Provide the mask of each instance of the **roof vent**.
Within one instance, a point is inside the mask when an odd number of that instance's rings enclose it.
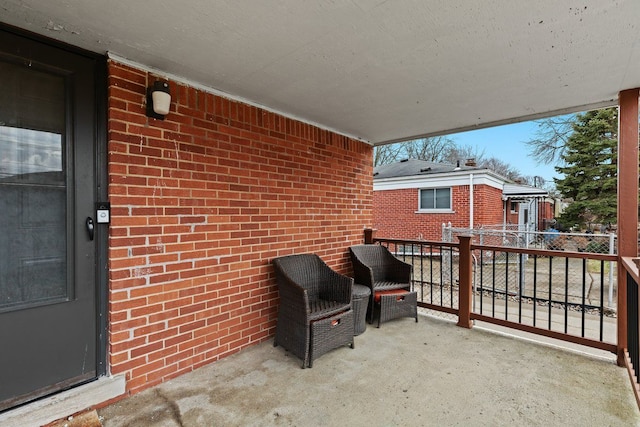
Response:
[[[431,167],[428,167],[420,169],[420,172],[426,172],[431,171]]]
[[[374,172],[373,176],[375,176],[379,175],[379,172]]]
[[[400,162],[407,162],[410,160],[407,158],[405,159],[400,160]]]

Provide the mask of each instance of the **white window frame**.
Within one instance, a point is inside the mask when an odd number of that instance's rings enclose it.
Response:
[[[417,213],[453,213],[452,198],[452,187],[428,187],[424,188],[420,188],[418,192],[418,209]],[[441,190],[445,189],[449,190],[449,208],[422,208],[421,202],[422,200],[422,194],[423,190],[429,190],[433,191],[434,199],[436,194],[437,190]],[[435,199],[434,204],[435,206]]]

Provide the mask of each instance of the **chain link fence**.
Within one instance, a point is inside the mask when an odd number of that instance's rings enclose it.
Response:
[[[530,255],[496,251],[485,251],[474,251],[474,287],[480,292],[487,289],[486,279],[490,278],[491,289],[493,293],[497,292],[506,298],[516,295],[523,297],[531,293],[536,280],[534,274],[540,277],[550,277],[552,281],[564,284],[561,288],[551,286],[547,298],[551,300],[583,302],[582,297],[588,305],[590,300],[601,300],[611,313],[615,313],[617,282],[615,263],[610,261],[585,260],[575,259],[564,258],[564,262],[550,260],[543,262],[538,259],[530,259]],[[442,225],[442,240],[446,242],[456,241],[459,235],[471,235],[473,244],[488,246],[602,254],[616,254],[616,234],[578,233],[567,233],[555,231],[540,232],[527,230],[517,225],[482,226],[474,229],[452,227],[450,223]],[[447,262],[453,269],[453,260]]]
[[[443,225],[443,239],[450,242],[411,241],[376,239],[382,244],[388,247],[397,257],[413,266],[413,289],[417,294],[421,313],[456,321],[459,304],[459,267],[460,253],[456,235],[471,235],[475,248],[471,251],[472,262],[473,312],[485,316],[602,342],[615,342],[617,309],[616,304],[617,285],[615,256],[604,254],[604,242],[608,242],[606,252],[615,253],[615,235],[592,235],[576,233],[557,236],[553,233],[521,232],[517,230],[459,229]],[[586,238],[593,243],[590,248],[587,243],[582,251],[553,249],[550,235],[576,244],[576,238]],[[524,248],[533,253],[521,253],[518,249]]]
[[[379,240],[399,258],[413,265],[413,288],[423,306],[420,312],[452,321],[458,319],[454,311],[459,308],[459,252],[456,235],[472,235],[473,244],[480,246],[472,251],[473,311],[479,314],[582,337],[608,342],[615,342],[616,293],[617,287],[615,263],[610,256],[600,259],[592,258],[588,254],[615,253],[615,235],[591,235],[576,233],[563,236],[553,236],[555,233],[520,232],[516,230],[462,229],[443,226],[443,243],[423,241]],[[588,249],[588,242],[580,255],[577,250],[556,250],[549,236],[576,243],[576,238],[586,238],[595,243]],[[533,254],[515,252],[509,248],[524,248],[545,251]]]
[[[519,248],[536,249],[608,254],[615,254],[617,241],[615,233],[568,233],[555,230],[543,231],[534,231],[522,226],[515,224],[484,225],[473,229],[453,227],[449,224],[442,224],[442,241],[447,242],[457,241],[456,236],[461,234],[472,235],[474,244],[490,246],[502,246]]]

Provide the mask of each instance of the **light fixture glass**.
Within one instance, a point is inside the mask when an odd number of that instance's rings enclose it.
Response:
[[[147,116],[163,120],[165,115],[169,113],[171,98],[169,84],[165,81],[155,81],[152,87],[149,87],[147,91]]]

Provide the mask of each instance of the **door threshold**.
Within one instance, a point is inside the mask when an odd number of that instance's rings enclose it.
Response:
[[[41,426],[84,410],[124,394],[126,390],[125,386],[126,382],[124,374],[110,377],[101,377],[94,381],[35,401],[0,414],[0,423],[3,427],[24,426]]]

